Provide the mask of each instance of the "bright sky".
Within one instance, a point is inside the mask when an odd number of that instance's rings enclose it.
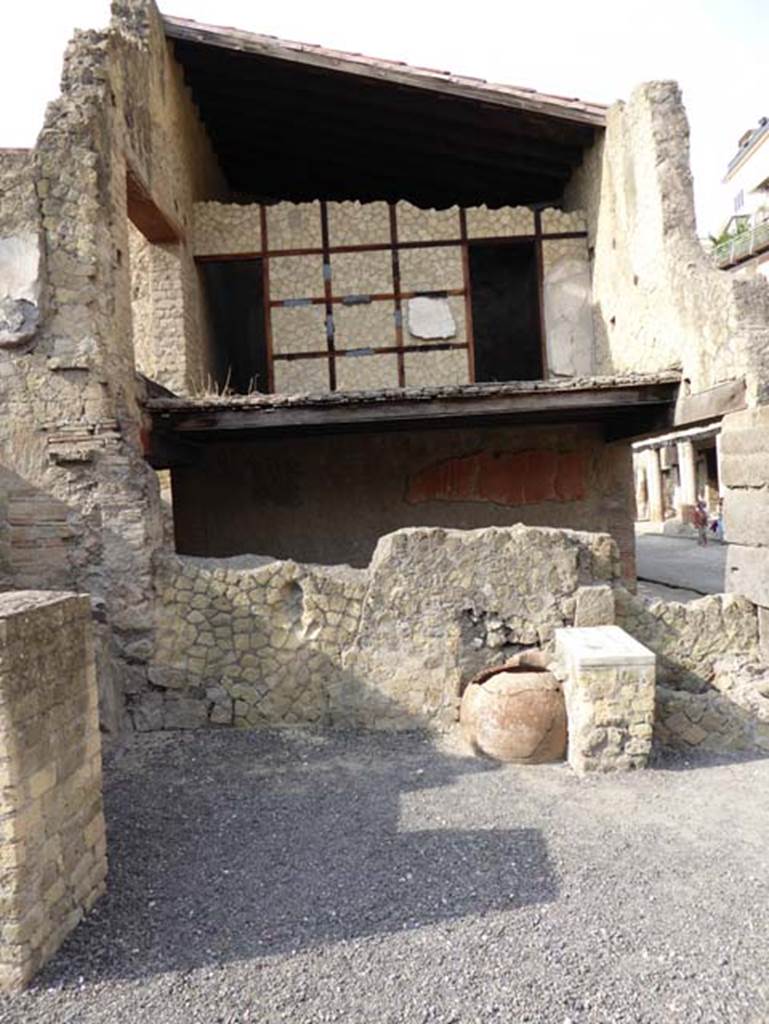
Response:
[[[454,4],[444,0],[390,0],[381,4],[335,0],[281,0],[267,4],[243,0],[161,0],[164,13],[415,63],[561,94],[605,102],[626,97],[637,83],[656,78],[675,78],[681,84],[692,128],[692,159],[700,233],[713,232],[731,213],[730,202],[720,182],[741,133],[769,111],[767,60],[769,53],[769,3],[765,0],[475,0]],[[103,28],[109,20],[108,0],[6,0],[0,13],[0,146],[32,146],[41,125],[46,102],[57,94],[62,52],[73,28]]]

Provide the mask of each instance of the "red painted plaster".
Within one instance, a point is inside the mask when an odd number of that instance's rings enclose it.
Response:
[[[531,450],[516,452],[499,452],[481,451],[468,456],[446,460],[424,468],[410,479],[406,498],[411,504],[434,500],[455,501],[478,501],[510,506],[533,504],[549,501],[578,501],[584,499],[586,491],[586,458],[582,452],[558,452],[550,450]]]

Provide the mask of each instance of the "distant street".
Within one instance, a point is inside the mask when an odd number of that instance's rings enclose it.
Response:
[[[669,588],[681,588],[690,594],[664,595],[661,590],[657,596],[667,596],[679,600],[691,599],[704,594],[725,592],[725,583],[727,544],[711,543],[705,548],[698,546],[695,540],[652,534],[637,535],[636,544],[638,581],[649,581],[655,584],[663,584]],[[642,592],[648,588],[642,587]]]

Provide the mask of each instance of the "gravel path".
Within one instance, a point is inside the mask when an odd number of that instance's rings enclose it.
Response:
[[[339,1022],[347,1024],[610,1024],[765,1024],[769,1016],[769,760],[719,764],[673,762],[637,775],[578,780],[563,766],[504,768],[437,748],[421,736],[226,732],[143,736],[108,764],[106,796],[109,826],[110,890],[26,994],[0,1000],[2,1024],[209,1024]]]

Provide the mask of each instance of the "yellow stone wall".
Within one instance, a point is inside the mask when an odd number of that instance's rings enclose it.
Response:
[[[396,327],[394,313],[394,302],[373,302],[367,305],[347,306],[338,303],[334,309],[335,339],[335,347],[339,350],[375,347],[388,347],[396,345]]]
[[[542,229],[544,233],[553,233],[587,231],[586,213],[582,210],[563,211],[555,208],[547,208],[542,211],[541,216]]]
[[[391,237],[389,208],[385,202],[376,202],[364,204],[356,202],[334,202],[328,204],[329,240],[332,247],[344,245],[389,244]]]
[[[326,350],[325,308],[320,304],[303,307],[278,307],[272,310],[272,322],[273,354],[280,354]]]
[[[327,335],[321,203],[299,203],[277,203],[266,208],[272,348],[274,359],[274,390],[280,392],[307,391],[330,387],[327,360],[284,361],[281,354],[327,350]],[[465,279],[461,246],[462,227],[459,207],[426,211],[404,201],[395,205],[398,250],[403,346],[422,349],[402,353],[406,387],[467,383],[470,379],[468,351],[444,346],[468,343],[464,294],[445,296],[456,330],[450,338],[425,339],[409,333],[408,293],[464,291]],[[330,202],[326,204],[329,248],[372,245],[371,251],[330,252],[328,274],[332,298],[380,295],[389,297],[358,303],[335,301],[331,304],[336,352],[396,346],[398,341],[390,209],[386,203]],[[259,252],[262,245],[259,205],[197,204],[194,250],[200,256]],[[397,354],[372,354],[336,357],[336,387],[340,390],[399,386]],[[465,210],[467,239],[534,236],[535,213],[526,207],[491,209],[480,207]],[[555,239],[542,243],[545,272],[578,254],[587,261],[586,239]],[[542,210],[541,221],[546,234],[585,230],[583,213]],[[318,299],[312,306],[278,304]],[[285,250],[317,250],[311,253],[282,255]]]
[[[526,207],[504,208],[493,210],[484,206],[468,209],[466,216],[468,238],[472,239],[497,236],[516,236],[533,234],[535,229],[533,212]]]
[[[398,387],[397,354],[382,354],[380,355],[366,355],[344,358],[336,361],[337,390],[356,390],[394,388]]]
[[[444,385],[469,381],[469,363],[467,350],[435,350],[422,353],[405,352],[404,357],[406,380],[409,386],[421,386]]]
[[[560,261],[569,259],[583,261],[587,259],[587,238],[578,238],[543,240],[542,245],[543,267],[545,274]]]
[[[313,255],[283,256],[269,260],[270,294],[271,299],[284,299],[322,297],[324,293],[323,268],[323,260],[320,254]]]
[[[286,361],[276,360],[274,366],[274,390],[279,393],[313,392],[329,390],[328,360],[321,358],[311,359]]]
[[[322,243],[320,204],[317,202],[296,204],[285,202],[267,206],[267,243],[270,250],[312,248],[320,248]]]
[[[229,254],[235,252],[259,252],[261,248],[261,217],[259,205],[245,206],[211,201],[197,203],[194,209],[193,248],[196,255]]]
[[[460,239],[459,207],[453,207],[446,210],[424,210],[405,202],[399,202],[396,207],[398,230],[398,238],[400,242],[409,242]]]
[[[376,294],[390,294],[394,290],[391,251],[379,251],[348,253],[332,253],[331,258],[332,285],[334,295]]]

